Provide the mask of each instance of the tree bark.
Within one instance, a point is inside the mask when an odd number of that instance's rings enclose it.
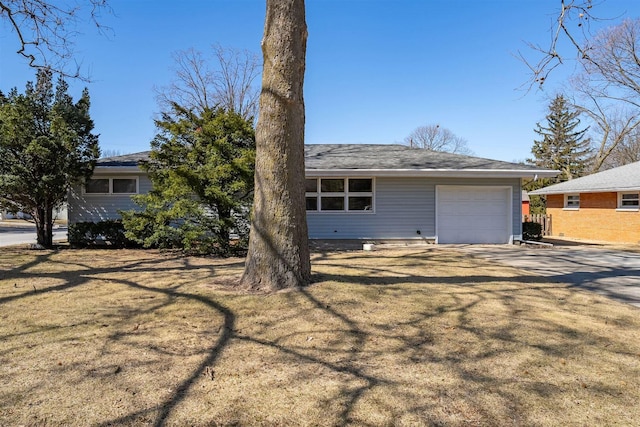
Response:
[[[37,244],[41,245],[46,248],[51,248],[53,245],[53,208],[51,204],[47,202],[43,207],[38,207],[35,212],[34,220],[36,225],[37,237]]]
[[[40,206],[36,208],[34,217],[33,218],[36,225],[37,236],[36,240],[39,245],[45,246],[46,241],[45,220],[45,209]]]
[[[256,134],[256,157],[255,190],[249,247],[242,284],[253,289],[272,290],[304,286],[309,283],[311,273],[306,216],[304,185],[305,174],[304,159],[304,128],[305,116],[303,94],[307,32],[304,0],[267,0],[267,8],[262,46],[264,62],[259,116]]]

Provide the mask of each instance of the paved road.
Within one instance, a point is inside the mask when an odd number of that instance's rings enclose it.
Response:
[[[631,304],[640,308],[640,254],[593,247],[574,246],[570,247],[536,248],[513,245],[475,245],[462,247],[463,251],[507,265],[526,270],[553,280],[593,291],[619,301]]]
[[[36,243],[36,235],[35,226],[27,225],[22,225],[18,226],[14,225],[8,226],[0,225],[0,247],[4,246],[21,245],[32,243]],[[67,240],[67,227],[59,227],[54,230],[53,241]]]

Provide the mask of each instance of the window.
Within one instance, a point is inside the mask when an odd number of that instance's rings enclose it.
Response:
[[[373,197],[374,191],[372,178],[315,178],[311,179],[306,179],[305,185],[306,193],[306,205],[307,211],[338,212],[358,212],[373,211]]]
[[[580,195],[578,194],[568,194],[570,195],[565,195],[565,208],[572,209],[578,209],[580,206]]]
[[[112,179],[112,192],[122,194],[133,194],[137,193],[137,181],[135,178],[131,179],[130,177],[125,179]]]
[[[85,186],[85,192],[91,194],[109,194],[109,179],[89,179]]]
[[[106,178],[90,179],[85,183],[84,190],[85,194],[138,194],[138,178],[124,177],[122,178]]]
[[[623,209],[633,209],[637,210],[640,205],[640,193],[636,192],[632,193],[618,193],[618,208]]]

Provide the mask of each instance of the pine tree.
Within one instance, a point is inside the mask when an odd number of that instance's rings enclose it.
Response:
[[[588,127],[581,130],[576,130],[580,124],[579,112],[572,109],[563,95],[557,95],[549,106],[549,113],[546,117],[548,126],[543,126],[539,123],[534,131],[541,136],[542,140],[535,141],[531,151],[534,158],[527,161],[538,166],[557,170],[561,173],[550,182],[562,182],[584,175],[588,168],[591,157],[590,139],[585,137]]]
[[[17,89],[12,89],[8,96],[0,96],[0,207],[13,212],[20,211],[28,213],[34,218],[37,229],[37,242],[46,247],[52,246],[53,224],[53,210],[61,205],[65,199],[69,186],[90,176],[99,154],[98,136],[92,133],[94,126],[89,114],[90,101],[88,90],[84,90],[76,104],[68,93],[68,85],[61,77],[54,88],[51,71],[40,69],[37,74],[36,85],[28,81],[24,94],[19,94]]]
[[[546,117],[547,125],[536,124],[535,132],[543,138],[535,141],[531,151],[534,157],[533,159],[527,159],[528,163],[541,167],[560,171],[559,175],[554,178],[541,179],[524,184],[524,190],[531,191],[556,183],[565,181],[582,176],[587,172],[592,156],[590,139],[584,137],[589,127],[578,130],[580,123],[579,112],[572,109],[563,95],[557,95],[549,106],[549,112]],[[545,202],[543,198],[531,196],[531,213],[543,213]]]
[[[174,103],[171,112],[165,112],[161,120],[156,121],[159,132],[152,142],[151,160],[142,166],[148,173],[154,189],[147,194],[134,197],[135,201],[144,209],[140,212],[130,211],[121,213],[127,237],[147,247],[172,247],[181,248],[190,253],[206,254],[211,253],[226,256],[246,248],[249,224],[248,216],[252,199],[254,180],[255,150],[255,133],[251,122],[234,112],[221,109],[205,109],[200,113],[194,113],[183,108]],[[240,237],[240,241],[231,246],[230,234],[234,230]]]

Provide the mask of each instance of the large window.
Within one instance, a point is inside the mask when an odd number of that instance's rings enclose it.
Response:
[[[569,195],[565,195],[565,206],[563,206],[567,209],[579,209],[580,205],[580,195],[578,194],[567,194]]]
[[[640,193],[636,192],[632,192],[626,193],[618,193],[618,208],[623,209],[637,210],[640,206]]]
[[[312,212],[360,212],[373,211],[374,193],[374,183],[373,178],[312,178],[305,181],[306,201],[306,210]]]
[[[121,178],[94,178],[90,179],[85,183],[84,192],[86,194],[138,194],[138,179],[134,177],[123,177]]]

